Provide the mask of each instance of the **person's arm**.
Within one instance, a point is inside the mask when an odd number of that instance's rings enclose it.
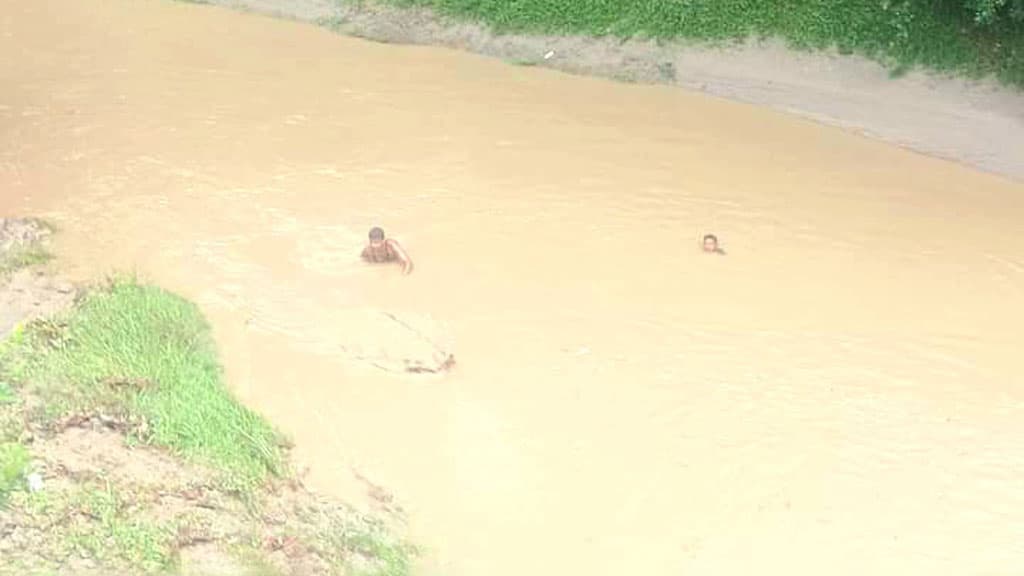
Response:
[[[365,246],[360,256],[362,260],[366,261],[370,261],[370,246]]]
[[[409,275],[413,269],[413,263],[411,259],[397,241],[390,239],[388,241],[396,257],[403,267],[403,274]]]

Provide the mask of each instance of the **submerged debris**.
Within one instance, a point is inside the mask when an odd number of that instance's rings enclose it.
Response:
[[[404,374],[442,374],[451,370],[456,365],[450,335],[442,325],[428,316],[409,313],[398,313],[373,310],[350,310],[343,315],[346,338],[341,345],[342,351],[354,360],[364,362],[389,372]]]

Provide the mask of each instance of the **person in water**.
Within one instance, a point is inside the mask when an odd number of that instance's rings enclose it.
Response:
[[[702,239],[701,246],[702,250],[707,253],[712,253],[722,255],[726,253],[719,245],[717,237],[713,234],[705,234]]]
[[[369,243],[362,252],[361,256],[363,260],[372,263],[385,263],[398,262],[402,264],[404,274],[410,274],[413,268],[413,263],[407,254],[395,239],[386,239],[383,229],[379,227],[374,227],[369,232]]]

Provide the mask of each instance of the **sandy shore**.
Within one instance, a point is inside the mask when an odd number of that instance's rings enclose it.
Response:
[[[914,72],[895,79],[881,65],[860,57],[791,51],[775,41],[722,48],[644,41],[493,34],[480,25],[447,22],[426,10],[403,10],[378,6],[368,2],[341,6],[333,0],[209,0],[213,4],[326,25],[342,33],[384,42],[443,46],[500,58],[522,65],[540,65],[573,73],[615,78],[635,82],[669,84],[733,100],[764,106],[897,144],[915,151],[960,162],[973,167],[1019,180],[1024,176],[1024,94],[991,81],[970,81]]]

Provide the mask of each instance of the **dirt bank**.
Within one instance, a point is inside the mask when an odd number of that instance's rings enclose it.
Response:
[[[363,575],[396,576],[407,574],[411,548],[390,536],[402,522],[402,513],[388,493],[356,473],[366,496],[360,510],[307,490],[297,474],[272,477],[253,488],[239,484],[235,471],[199,462],[148,442],[154,422],[127,409],[131,395],[148,392],[164,384],[135,378],[106,377],[112,387],[105,393],[85,392],[90,398],[83,403],[73,399],[84,392],[58,377],[44,386],[26,376],[21,367],[41,360],[49,349],[74,345],[66,316],[80,290],[41,266],[51,229],[36,219],[0,219],[0,263],[8,273],[0,277],[0,562],[0,576],[56,573],[78,575],[175,573],[184,576],[252,576]],[[105,360],[118,364],[112,353]],[[209,408],[191,405],[189,411]]]
[[[22,436],[32,453],[31,473],[40,480],[32,489],[13,492],[7,506],[0,507],[0,575],[56,573],[82,575],[163,573],[170,566],[183,576],[293,576],[367,574],[387,576],[404,573],[379,556],[376,541],[384,532],[383,525],[354,509],[314,494],[295,482],[279,482],[245,498],[233,490],[218,471],[185,462],[162,451],[138,446],[127,439],[121,422],[97,415],[78,415],[47,426],[31,424]],[[0,418],[33,417],[0,406]]]
[[[317,23],[342,33],[384,42],[443,46],[479,53],[522,65],[544,66],[572,73],[608,77],[626,81],[674,85],[720,97],[768,107],[891,142],[922,153],[957,161],[990,172],[1024,180],[1024,99],[1024,94],[997,85],[994,81],[970,81],[914,72],[895,79],[883,66],[861,57],[791,51],[777,42],[750,42],[741,46],[715,47],[651,41],[515,35],[496,35],[480,25],[447,21],[426,10],[392,8],[369,2],[338,2],[334,0],[209,0],[213,4]]]
[[[0,340],[4,339],[18,324],[53,314],[69,306],[75,297],[75,290],[71,283],[55,278],[37,266],[50,258],[45,246],[51,234],[50,228],[37,220],[4,218],[0,217]]]

